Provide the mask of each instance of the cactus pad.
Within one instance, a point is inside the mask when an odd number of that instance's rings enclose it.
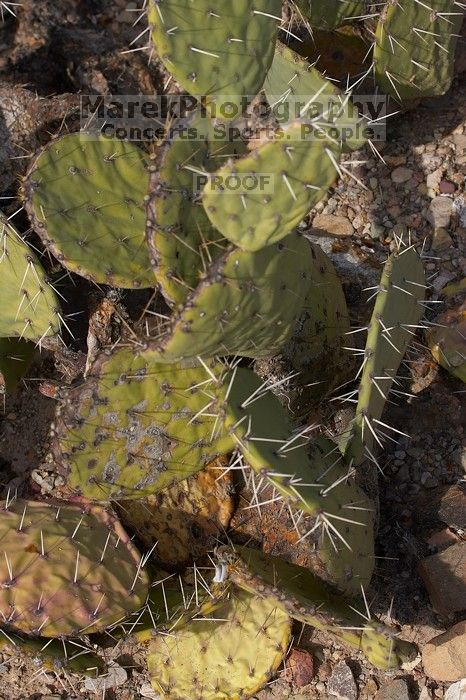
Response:
[[[218,454],[229,448],[231,437],[217,438],[222,428],[219,399],[222,388],[222,367],[217,364],[190,366],[185,364],[173,365],[160,364],[157,352],[121,349],[109,356],[103,352],[97,359],[83,385],[69,390],[56,418],[52,443],[52,451],[59,470],[66,478],[66,493],[77,493],[96,501],[112,499],[137,498],[152,494],[199,471]]]
[[[226,424],[234,433],[246,463],[263,478],[269,479],[276,491],[276,498],[280,497],[296,511],[302,511],[303,538],[316,533],[316,567],[320,575],[333,583],[345,592],[353,594],[369,584],[374,566],[374,524],[373,505],[360,488],[355,484],[353,471],[348,468],[336,445],[326,438],[317,437],[309,447],[305,437],[293,439],[293,430],[287,412],[276,398],[249,369],[237,368],[229,393]]]
[[[300,415],[305,408],[348,379],[353,365],[343,347],[349,345],[351,336],[344,336],[350,329],[349,315],[341,283],[331,260],[318,245],[311,244],[311,252],[313,263],[310,267],[311,283],[302,312],[290,341],[285,345],[281,353],[287,369],[299,372],[297,383],[299,396],[295,409]]]
[[[235,554],[225,547],[218,554],[229,562],[228,572],[230,580],[243,589],[267,599],[279,601],[293,618],[336,636],[344,643],[363,652],[371,663],[379,668],[386,670],[399,668],[402,663],[416,657],[416,646],[395,638],[395,631],[368,617],[365,610],[359,614],[356,610],[362,606],[356,601],[346,600],[306,569],[293,564],[288,564],[279,558],[241,546]]]
[[[425,289],[425,276],[422,261],[414,248],[401,246],[399,251],[392,254],[386,262],[381,279],[374,309],[368,329],[363,369],[361,375],[356,414],[345,449],[347,459],[358,465],[365,456],[372,454],[376,442],[382,445],[384,438],[383,434],[388,433],[393,439],[397,436],[386,426],[380,423],[384,407],[406,350],[423,315],[424,309],[420,302],[424,299]]]
[[[198,199],[198,193],[194,187],[196,177],[217,169],[227,157],[233,156],[240,143],[229,144],[224,141],[214,140],[214,126],[208,117],[202,118],[199,112],[195,112],[191,118],[172,127],[173,136],[156,151],[156,161],[150,176],[150,198],[147,208],[147,224],[146,235],[154,268],[162,291],[169,304],[180,304],[184,302],[189,292],[195,288],[209,264],[221,254],[225,246],[223,236],[214,229]],[[189,133],[193,133],[193,138],[186,138]]]
[[[50,142],[33,160],[23,186],[26,208],[36,231],[47,247],[65,267],[95,282],[117,287],[138,288],[156,286],[144,237],[145,229],[145,213],[144,198],[147,193],[149,178],[145,153],[134,145],[117,139],[79,132],[63,136]]]
[[[340,26],[347,24],[356,18],[366,14],[366,4],[365,0],[294,0],[304,19],[308,20],[312,27],[329,30],[338,28]]]
[[[461,3],[455,3],[450,0],[430,0],[424,3],[417,0],[389,0],[381,12],[377,28],[374,52],[375,75],[379,88],[400,101],[411,98],[419,98],[444,94],[449,88],[452,82],[456,40],[459,34],[464,14]]]
[[[233,3],[223,2],[213,5],[207,0],[158,0],[150,3],[148,17],[155,49],[168,70],[185,90],[196,96],[203,96],[213,103],[212,108],[217,116],[226,118],[238,116],[237,112],[231,115],[222,110],[228,103],[234,103],[237,108],[244,108],[243,100],[252,99],[260,90],[272,60],[278,26],[281,22],[281,0],[237,0]]]
[[[95,677],[105,672],[105,664],[102,658],[95,653],[92,648],[86,645],[83,639],[64,639],[58,640],[42,638],[30,638],[9,631],[8,634],[0,632],[0,648],[9,647],[10,651],[16,651],[30,658],[36,663],[40,662],[47,670],[59,673],[63,671]]]
[[[154,689],[170,700],[243,700],[252,696],[270,681],[286,654],[290,638],[291,628],[289,616],[277,601],[257,598],[243,591],[239,591],[214,612],[214,621],[207,619],[197,620],[168,636],[159,636],[150,643],[148,660],[149,672]]]
[[[0,566],[0,608],[4,626],[13,630],[46,637],[60,637],[101,630],[137,609],[143,604],[148,591],[148,580],[141,568],[141,561],[138,553],[118,521],[100,508],[80,508],[72,505],[44,503],[22,500],[2,502],[0,512],[0,539],[3,556]]]
[[[26,244],[15,229],[1,213],[0,216],[0,297],[1,301],[0,318],[0,337],[18,337],[36,342],[47,336],[53,335],[59,332],[58,301],[46,279],[45,274],[34,253]]]
[[[160,633],[166,633],[173,634],[173,630],[179,630],[193,621],[212,615],[223,605],[230,587],[230,583],[212,584],[208,590],[199,585],[195,585],[183,580],[181,576],[160,572],[157,580],[152,583],[147,600],[143,608],[111,631],[113,636],[125,636],[132,635],[136,637],[140,643],[146,643]],[[200,575],[197,570],[196,576]]]
[[[224,458],[218,458],[197,474],[166,489],[160,493],[146,498],[119,502],[117,508],[123,525],[131,532],[135,532],[140,542],[149,550],[157,541],[153,557],[162,567],[170,569],[183,567],[213,547],[218,536],[227,529],[234,509],[234,487],[231,473],[221,473],[228,461]]]
[[[281,240],[301,221],[315,204],[321,199],[337,177],[335,162],[339,160],[340,150],[338,144],[329,141],[321,131],[317,131],[304,122],[294,121],[277,133],[275,139],[261,143],[257,149],[246,156],[227,164],[214,173],[206,184],[203,193],[203,204],[212,223],[224,236],[244,250],[255,251]],[[248,184],[251,175],[258,177]],[[234,182],[234,189],[230,188],[229,182]]]
[[[363,124],[356,109],[348,98],[313,66],[296,53],[278,41],[274,57],[264,85],[266,97],[280,123],[284,123],[283,112],[287,117],[286,121],[309,116],[317,127],[328,133],[330,137],[338,140],[351,149],[363,147],[365,141]]]
[[[189,296],[185,306],[174,319],[165,339],[156,345],[165,361],[170,362],[185,357],[237,354],[253,357],[270,354],[278,350],[288,338],[294,329],[309,283],[310,251],[308,241],[297,234],[291,234],[280,243],[253,253],[230,247],[226,253],[214,263],[194,294]]]

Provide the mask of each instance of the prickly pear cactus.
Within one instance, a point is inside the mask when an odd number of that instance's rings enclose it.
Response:
[[[257,149],[246,156],[224,166],[214,173],[206,184],[202,196],[203,204],[211,222],[228,239],[244,250],[257,251],[281,240],[303,219],[310,210],[324,195],[337,176],[336,166],[340,156],[340,145],[327,139],[326,133],[303,121],[293,121],[276,134],[274,140],[263,141]]]
[[[346,24],[366,14],[366,0],[295,0],[296,5],[303,18],[309,22],[313,27],[329,30]]]
[[[214,616],[215,612],[221,608],[228,596],[230,585],[228,581],[226,583],[206,585],[205,578],[201,579],[205,588],[195,580],[195,585],[185,580],[179,575],[158,572],[158,576],[152,583],[147,600],[143,608],[111,630],[112,636],[121,637],[132,635],[141,643],[146,643],[160,634],[170,634],[190,624],[192,621]],[[194,569],[194,576],[199,580],[199,570]]]
[[[118,502],[117,511],[123,524],[129,531],[137,533],[138,540],[149,550],[157,543],[152,558],[165,568],[171,570],[184,567],[213,547],[218,537],[227,529],[234,509],[234,498],[235,490],[231,473],[222,473],[229,461],[225,458],[218,458],[197,474],[145,499],[136,499]]]
[[[207,616],[175,631],[172,635],[158,636],[150,643],[148,659],[149,672],[154,689],[170,700],[242,700],[252,696],[271,680],[287,652],[291,631],[290,618],[279,602],[271,599],[261,599],[243,591],[239,591],[214,612],[212,621]]]
[[[302,537],[316,536],[316,555],[315,566],[319,575],[335,584],[344,592],[354,594],[369,584],[374,566],[374,506],[354,480],[354,471],[347,465],[335,444],[324,437],[318,437],[310,445],[305,431],[293,429],[288,413],[278,400],[249,369],[237,368],[229,386],[226,426],[233,432],[246,463],[263,478],[268,478],[275,488],[275,499],[281,499],[296,511]]]
[[[165,361],[170,362],[187,357],[237,354],[249,357],[256,357],[276,352],[290,336],[296,324],[309,283],[310,248],[307,240],[295,233],[286,237],[282,242],[253,253],[231,247],[213,264],[195,292],[189,296],[184,307],[174,317],[165,338],[154,344]]]
[[[0,505],[0,538],[3,555],[0,565],[0,607],[4,628],[45,637],[75,636],[101,630],[142,606],[148,591],[148,579],[141,567],[141,558],[125,532],[117,520],[101,508],[82,508],[66,504],[56,504],[14,499]]]
[[[427,2],[416,0],[388,0],[381,11],[376,32],[373,57],[375,68],[375,77],[379,88],[400,101],[444,94],[449,88],[452,82],[456,40],[459,34],[464,15],[464,5],[447,0],[434,0]]]
[[[91,647],[87,645],[83,639],[64,639],[58,640],[42,638],[32,638],[3,630],[0,634],[0,649],[10,646],[10,651],[15,651],[31,658],[35,663],[39,663],[47,670],[58,673],[62,671],[96,677],[105,672],[105,664],[102,658],[95,653]]]
[[[150,187],[150,197],[147,207],[147,225],[146,234],[152,262],[161,290],[169,304],[182,304],[190,292],[194,290],[210,265],[225,249],[225,241],[222,235],[213,227],[198,200],[200,192],[196,185],[200,186],[205,175],[217,169],[227,157],[234,157],[236,150],[242,150],[240,142],[230,143],[215,138],[214,123],[197,110],[189,119],[180,121],[171,127],[172,135],[163,145],[156,149],[154,163],[151,168]]]
[[[152,40],[158,55],[167,69],[185,90],[196,96],[203,96],[216,116],[227,119],[238,116],[248,103],[261,89],[268,69],[272,61],[277,31],[282,15],[281,0],[237,0],[233,3],[217,3],[213,6],[208,0],[150,0],[148,14]],[[235,109],[230,113],[229,106]]]
[[[428,345],[434,357],[441,366],[453,375],[464,382],[466,382],[466,300],[458,309],[451,309],[435,319],[437,326],[430,328],[426,333]]]
[[[376,443],[382,448],[386,433],[394,440],[398,431],[392,429],[381,421],[383,410],[403,357],[424,313],[423,301],[425,293],[425,276],[422,261],[414,248],[400,244],[399,252],[394,252],[386,262],[378,289],[375,305],[368,329],[355,419],[351,428],[347,435],[343,435],[341,445],[348,460],[354,464],[360,464],[365,457],[373,458]]]
[[[364,653],[369,662],[380,669],[387,670],[400,668],[402,663],[416,658],[417,651],[414,645],[397,638],[395,630],[383,625],[373,618],[364,607],[358,612],[361,605],[356,601],[346,600],[306,569],[283,561],[279,558],[245,547],[240,547],[234,552],[227,548],[220,550],[217,555],[226,562],[229,579],[238,586],[265,599],[278,601],[293,618],[336,636],[341,642]]]
[[[147,193],[149,177],[145,153],[135,145],[113,138],[81,132],[53,139],[33,160],[24,182],[22,191],[26,208],[36,231],[48,249],[65,267],[97,283],[130,288],[152,287],[156,285],[145,240],[145,212],[144,199]]]
[[[347,351],[342,348],[351,345],[351,336],[346,335],[350,330],[349,314],[342,286],[332,262],[318,245],[311,244],[311,254],[313,262],[310,268],[311,284],[299,319],[292,337],[283,348],[281,354],[286,370],[299,372],[297,379],[299,395],[294,403],[293,409],[299,415],[335,388],[349,379],[354,366]]]
[[[351,102],[334,84],[324,78],[318,70],[286,46],[277,41],[274,58],[264,85],[265,94],[273,112],[281,124],[301,118],[309,118],[316,127],[349,149],[361,148],[365,142],[365,129],[356,109]]]
[[[157,492],[199,471],[218,454],[228,451],[233,439],[222,433],[221,402],[224,368],[216,362],[190,364],[161,364],[159,355],[152,351],[139,351],[135,348],[123,348],[109,355],[102,353],[92,367],[84,384],[68,391],[58,412],[54,426],[51,450],[58,470],[66,479],[66,493],[76,493],[96,501],[127,498],[140,498]]]
[[[34,253],[23,240],[12,224],[0,212],[0,297],[1,301],[0,318],[0,337],[17,337],[39,343],[44,338],[58,333],[60,328],[58,299],[47,281],[45,274]]]
[[[14,338],[0,338],[0,396],[4,393],[14,391],[20,379],[28,369],[33,359],[35,349],[32,343]]]

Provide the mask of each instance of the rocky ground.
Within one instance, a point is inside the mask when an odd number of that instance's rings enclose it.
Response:
[[[387,409],[386,421],[405,434],[379,458],[380,522],[377,545],[377,571],[367,596],[372,611],[400,628],[403,637],[416,642],[424,653],[413,667],[394,674],[383,675],[321,633],[297,626],[294,632],[295,646],[282,671],[258,696],[258,700],[328,698],[340,700],[427,700],[435,698],[458,700],[466,695],[466,655],[466,494],[463,480],[466,469],[464,386],[437,366],[426,347],[423,335],[418,334],[405,364],[405,390],[412,398],[401,396]],[[429,321],[448,306],[462,302],[460,296],[445,298],[444,289],[466,277],[466,74],[459,69],[451,91],[443,97],[424,101],[413,110],[390,117],[386,141],[377,144],[381,158],[368,149],[351,155],[346,166],[358,181],[345,175],[300,227],[331,256],[343,281],[354,324],[362,323],[370,311],[363,289],[377,283],[382,263],[399,235],[409,236],[423,248],[430,286],[426,315]],[[121,54],[145,26],[131,26],[138,16],[136,3],[85,0],[79,3],[69,0],[59,3],[24,1],[18,20],[0,21],[0,195],[11,197],[29,154],[48,138],[64,118],[72,125],[77,92],[152,94],[160,90],[166,77],[149,51]],[[79,699],[133,700],[158,697],[148,683],[143,651],[132,638],[98,650],[110,664],[107,676],[94,680],[45,669],[36,659],[24,656],[7,645],[0,650],[0,700]],[[15,488],[45,493],[51,488],[42,472],[29,479],[46,452],[48,429],[53,416],[54,400],[38,392],[36,380],[54,376],[53,361],[46,355],[17,394],[9,398],[0,425],[1,480],[3,494]],[[1,205],[13,212],[14,203],[6,198]],[[145,34],[133,46],[144,46]],[[70,354],[70,364],[83,356]],[[48,99],[51,94],[61,95],[57,102]],[[17,92],[18,85],[32,92]],[[74,346],[73,353],[86,348]]]

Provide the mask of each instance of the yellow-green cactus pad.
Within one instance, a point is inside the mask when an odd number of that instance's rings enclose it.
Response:
[[[344,438],[346,445],[341,444],[348,460],[358,465],[364,458],[373,454],[376,444],[382,447],[387,435],[393,440],[398,434],[381,421],[384,408],[406,350],[414,335],[425,310],[422,304],[425,294],[425,276],[422,261],[413,247],[401,246],[398,252],[394,252],[386,262],[378,289],[375,305],[368,329],[364,358],[364,365],[361,375],[357,408],[352,428]]]
[[[83,508],[67,504],[56,504],[14,499],[0,504],[0,542],[3,555],[0,564],[0,608],[3,627],[16,631],[47,637],[72,636],[102,630],[141,607],[148,593],[148,577],[142,569],[140,556],[116,518],[98,507]]]
[[[270,599],[261,599],[243,591],[239,591],[214,612],[211,619],[197,620],[169,635],[160,635],[150,643],[148,661],[149,672],[154,689],[168,700],[244,700],[252,696],[270,681],[281,663],[287,651],[291,632],[290,618],[278,601]]]
[[[276,495],[296,511],[303,537],[316,535],[316,566],[320,575],[350,594],[359,593],[361,585],[368,587],[374,567],[374,506],[355,482],[353,469],[349,468],[335,443],[323,437],[318,437],[309,445],[308,439],[292,426],[288,412],[253,372],[245,368],[237,368],[231,380],[228,400],[226,425],[234,434],[245,461],[260,477],[269,479],[275,489]]]
[[[281,559],[246,547],[240,547],[234,552],[225,548],[218,553],[228,565],[228,578],[238,586],[267,600],[275,600],[281,604],[293,618],[336,636],[341,642],[364,653],[370,663],[383,670],[398,669],[402,663],[416,658],[417,651],[415,646],[396,637],[396,632],[368,615],[363,601],[347,600],[305,568],[285,562]]]
[[[367,14],[366,5],[365,0],[295,0],[296,5],[305,20],[306,20],[314,27],[322,29],[335,29]]]
[[[66,477],[66,492],[79,494],[96,501],[105,501],[109,499],[138,498],[152,494],[199,471],[217,455],[229,449],[232,439],[222,434],[222,401],[224,367],[212,361],[202,364],[160,364],[160,357],[156,352],[124,347],[110,355],[103,353],[96,360],[85,383],[68,391],[57,413],[52,442],[52,451],[58,470]]]
[[[416,0],[388,0],[381,12],[377,26],[373,56],[375,76],[379,88],[400,101],[411,98],[418,98],[443,94],[449,89],[453,76],[456,43],[461,27],[464,15],[464,5],[448,0],[430,0],[423,2]]]
[[[231,247],[211,267],[195,292],[188,297],[185,305],[174,318],[165,338],[155,344],[165,362],[172,362],[187,357],[237,354],[249,357],[256,357],[272,354],[280,349],[293,332],[309,286],[310,248],[307,240],[295,233],[289,235],[281,242],[255,252],[250,252]]]
[[[25,205],[35,229],[48,249],[65,267],[95,282],[117,287],[134,288],[152,287],[156,285],[145,240],[145,208],[144,199],[147,193],[149,181],[146,156],[136,145],[113,138],[80,132],[63,136],[51,141],[33,160],[23,186]]]
[[[348,352],[342,348],[350,345],[352,336],[347,334],[350,330],[349,315],[341,283],[331,260],[318,245],[311,244],[311,254],[313,262],[310,268],[311,284],[299,319],[292,337],[282,350],[281,354],[286,363],[286,367],[299,372],[297,382],[299,395],[296,408],[299,415],[309,409],[309,405],[320,399],[334,388],[351,378],[354,365]]]
[[[64,671],[95,677],[105,673],[105,661],[95,653],[91,647],[87,645],[83,639],[63,639],[59,640],[29,637],[15,633],[2,631],[0,635],[0,650],[5,648],[12,653],[20,653],[30,658],[36,663],[40,663],[47,670],[58,673]]]
[[[0,297],[1,301],[0,318],[0,337],[17,337],[38,343],[42,338],[57,334],[60,327],[58,301],[54,292],[48,283],[44,272],[34,253],[24,241],[12,224],[0,212]]]
[[[184,89],[192,95],[206,98],[216,116],[223,118],[234,118],[261,89],[268,69],[272,61],[277,31],[282,15],[281,0],[222,0],[213,4],[207,0],[150,0],[148,14],[152,40],[158,55],[167,69]],[[234,111],[230,112],[229,105],[234,105]]]
[[[228,239],[244,250],[257,251],[281,240],[300,222],[325,194],[337,177],[336,165],[340,155],[340,143],[329,140],[326,132],[305,122],[294,121],[276,132],[274,140],[264,141],[251,153],[222,167],[213,174],[205,186],[202,197],[204,206],[211,222]]]
[[[350,149],[362,148],[366,140],[364,124],[348,96],[343,94],[333,83],[323,77],[322,73],[296,53],[281,43],[277,42],[274,58],[264,85],[264,89],[268,102],[281,125],[295,119],[309,119],[316,128]]]

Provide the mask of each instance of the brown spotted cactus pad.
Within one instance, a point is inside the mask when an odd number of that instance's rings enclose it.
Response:
[[[148,578],[142,567],[142,559],[123,528],[115,518],[100,507],[82,507],[65,504],[46,503],[15,499],[0,505],[0,538],[2,554],[0,565],[0,612],[6,629],[47,637],[64,637],[99,631],[134,612],[144,603],[148,590]]]
[[[59,472],[66,478],[66,494],[78,494],[95,501],[105,501],[109,499],[140,498],[157,492],[196,473],[218,455],[229,451],[234,440],[223,432],[222,405],[224,367],[215,361],[184,363],[167,365],[160,362],[160,354],[149,350],[124,347],[112,353],[101,353],[92,367],[85,382],[68,390],[58,411],[53,430],[52,453]]]
[[[235,490],[231,471],[224,473],[229,461],[225,456],[213,461],[202,471],[158,493],[143,499],[135,499],[118,502],[117,509],[122,522],[131,532],[136,532],[139,541],[149,550],[157,543],[152,558],[169,570],[184,566],[211,549],[228,526],[235,506],[234,501]]]

